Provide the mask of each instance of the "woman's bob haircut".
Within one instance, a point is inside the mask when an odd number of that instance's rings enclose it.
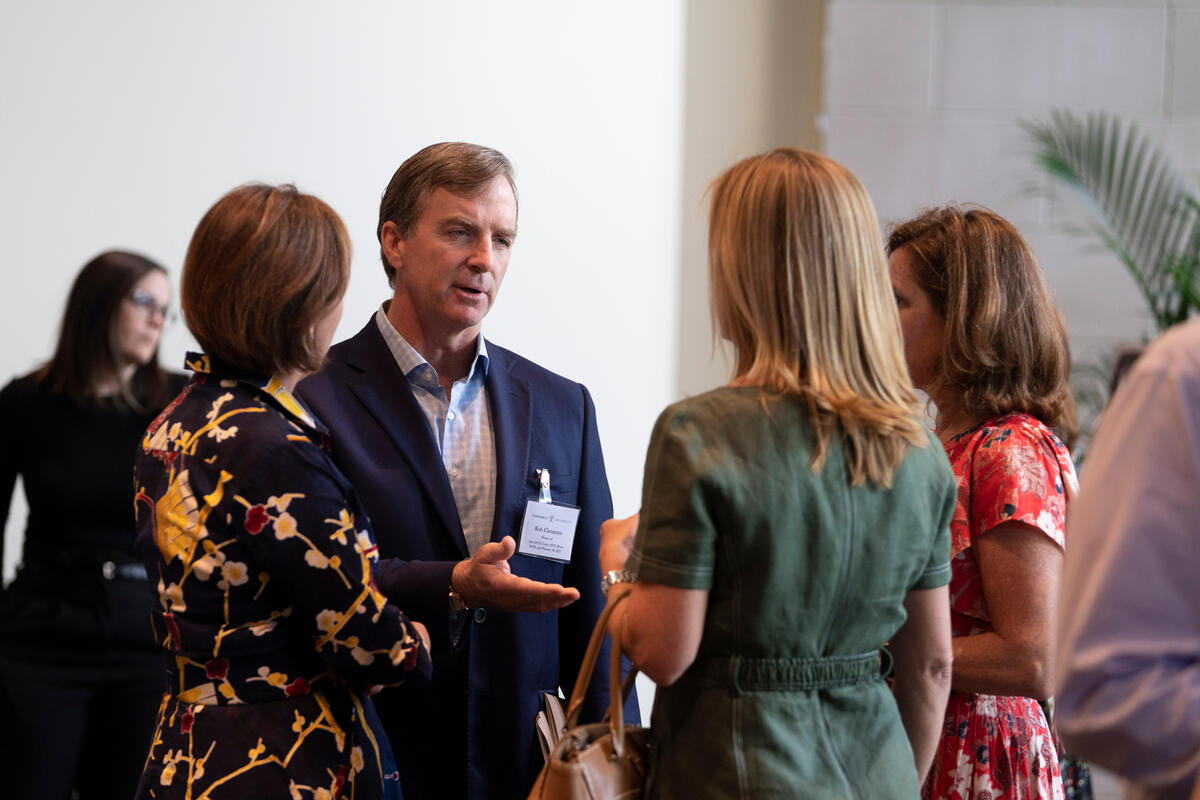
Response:
[[[818,153],[783,147],[736,163],[712,184],[709,244],[713,313],[721,335],[733,345],[736,383],[759,385],[766,392],[803,397],[812,410],[816,437],[812,469],[822,468],[830,442],[839,439],[845,451],[851,482],[890,486],[893,473],[911,446],[925,446],[929,438],[920,420],[920,404],[904,363],[897,311],[874,208],[863,186],[848,169]]]
[[[928,295],[934,310],[945,320],[945,340],[937,364],[934,385],[926,389],[934,402],[942,391],[960,392],[963,411],[975,417],[989,417],[1014,412],[1028,413],[1048,426],[1072,427],[1075,408],[1069,390],[1070,355],[1065,323],[1050,294],[1032,249],[1012,224],[985,208],[948,206],[924,211],[911,220],[892,227],[887,243],[888,254],[904,248],[910,257],[914,279]]]
[[[266,377],[318,370],[324,357],[313,337],[313,328],[344,295],[349,279],[351,247],[343,221],[326,203],[289,185],[246,184],[227,193],[202,218],[189,245],[182,276],[181,303],[187,325],[207,355],[239,370]]]

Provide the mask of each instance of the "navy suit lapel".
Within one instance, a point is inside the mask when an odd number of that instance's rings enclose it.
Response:
[[[469,555],[456,505],[435,438],[409,385],[378,330],[374,318],[353,340],[359,345],[345,355],[347,364],[362,370],[362,374],[347,381],[347,387],[386,432],[398,451],[410,465],[419,483],[427,494],[464,558]]]
[[[487,345],[490,362],[487,379],[488,395],[495,441],[497,470],[496,493],[496,505],[491,540],[497,541],[508,533],[516,536],[517,532],[503,529],[510,517],[506,510],[506,503],[523,504],[526,498],[523,489],[528,479],[532,403],[528,385],[512,372],[513,363],[506,352],[489,341]]]

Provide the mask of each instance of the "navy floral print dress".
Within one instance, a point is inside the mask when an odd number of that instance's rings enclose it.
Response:
[[[384,796],[384,767],[392,758],[368,696],[369,687],[428,681],[432,663],[413,626],[377,589],[371,571],[377,556],[367,518],[350,485],[328,457],[327,435],[279,382],[236,373],[201,355],[189,354],[187,365],[196,375],[181,394],[148,428],[135,463],[135,501],[139,548],[157,591],[156,637],[166,651],[167,685],[137,797],[200,800],[255,797],[371,800]]]

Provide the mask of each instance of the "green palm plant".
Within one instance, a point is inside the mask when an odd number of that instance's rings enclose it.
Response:
[[[1080,117],[1064,110],[1054,110],[1046,120],[1027,121],[1022,124],[1035,143],[1037,160],[1051,176],[1080,193],[1091,214],[1090,228],[1127,268],[1145,298],[1158,332],[1189,318],[1200,309],[1200,203],[1193,189],[1160,148],[1133,123],[1127,123],[1111,113],[1099,112]]]

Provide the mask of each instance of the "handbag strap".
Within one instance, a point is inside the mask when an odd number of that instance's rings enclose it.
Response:
[[[615,584],[609,594],[620,592],[611,598],[597,620],[586,651],[567,707],[566,728],[570,729],[578,725],[585,694],[588,687],[606,635],[608,623],[614,610],[624,601],[633,587],[629,584]],[[616,679],[617,690],[614,694],[612,687],[614,679],[610,671],[610,717],[613,701],[621,696],[619,683],[620,645],[619,641],[615,641],[611,649],[616,652],[617,664]],[[622,704],[618,700],[617,707]]]
[[[610,649],[610,668],[609,672],[610,692],[610,701],[609,710],[605,715],[610,727],[614,758],[620,759],[624,755],[625,747],[624,703],[628,688],[632,687],[637,671],[636,667],[631,666],[626,684],[622,685],[620,674],[622,648],[620,643],[626,616],[622,616],[618,622],[617,634],[613,639]]]

